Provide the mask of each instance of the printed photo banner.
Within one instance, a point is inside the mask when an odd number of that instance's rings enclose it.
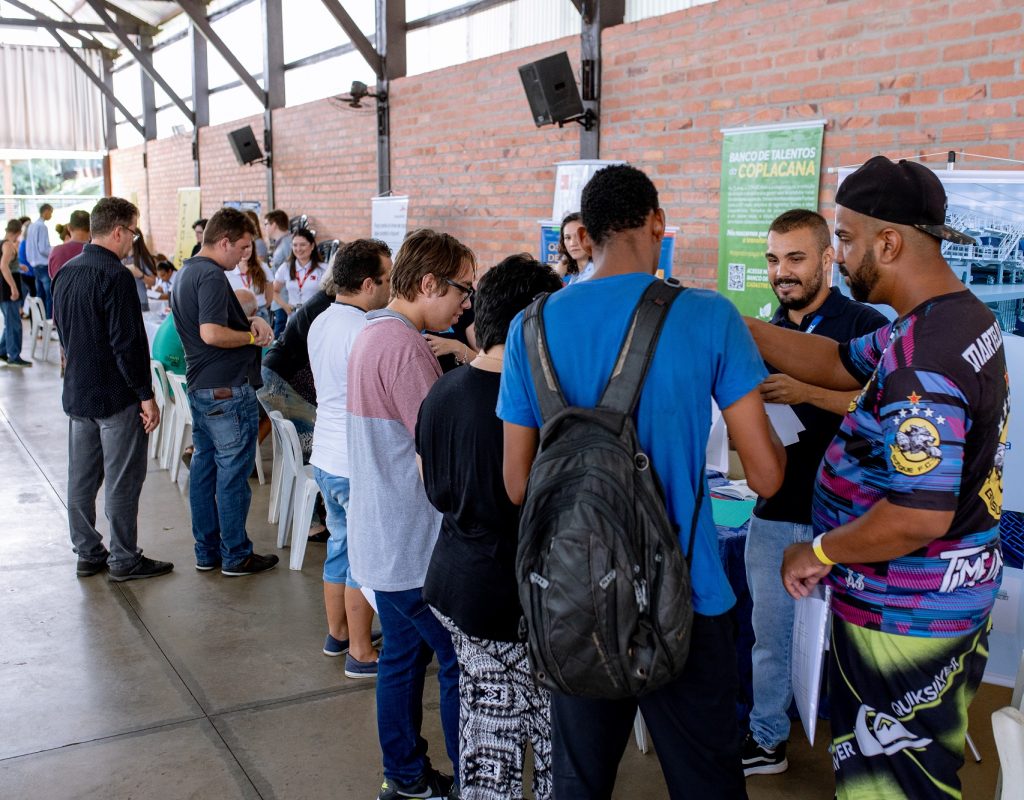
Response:
[[[201,191],[199,187],[185,187],[177,189],[178,214],[174,262],[177,269],[181,269],[184,260],[191,256],[191,252],[196,242],[193,225],[201,215]]]
[[[797,123],[723,129],[722,166],[720,200],[718,289],[735,304],[742,314],[768,320],[778,302],[769,284],[764,253],[768,227],[779,214],[794,208],[817,210],[824,119]]]

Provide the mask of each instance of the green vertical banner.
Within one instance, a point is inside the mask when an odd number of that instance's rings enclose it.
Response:
[[[764,319],[770,319],[777,301],[768,280],[765,250],[768,227],[779,214],[794,208],[817,210],[824,119],[803,123],[724,129],[720,202],[718,290],[734,303],[742,314]]]

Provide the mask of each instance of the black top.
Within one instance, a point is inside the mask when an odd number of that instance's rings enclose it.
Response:
[[[334,302],[334,297],[320,291],[310,300],[299,307],[289,318],[284,332],[272,345],[263,358],[263,366],[278,374],[286,381],[291,382],[296,373],[309,367],[309,360],[307,340],[310,327],[313,321]]]
[[[428,499],[444,516],[422,591],[425,600],[454,621],[461,630],[472,636],[501,641],[518,641],[518,629],[521,612],[514,569],[520,510],[507,498],[502,475],[503,427],[495,412],[501,375],[465,366],[443,375],[431,389],[420,408],[416,432],[416,446],[423,463],[424,482]]]
[[[769,499],[758,498],[754,513],[761,519],[811,525],[811,504],[818,468],[827,448],[838,430],[842,417],[809,404],[791,406],[806,429],[799,433],[799,441],[785,448],[787,457],[783,484],[777,493]],[[789,320],[786,310],[780,305],[770,323],[786,329],[805,331],[813,325],[812,333],[843,342],[873,332],[887,323],[886,318],[873,308],[846,297],[834,286],[825,301],[817,311],[805,316],[798,327]],[[769,364],[765,364],[771,373],[780,372]]]
[[[144,400],[152,399],[149,346],[133,276],[112,251],[90,243],[56,275],[52,286],[54,319],[66,359],[63,389],[63,406],[66,413],[76,417],[106,418]]]
[[[0,259],[2,259],[5,248],[13,248],[15,257],[12,260],[9,267],[14,283],[17,288],[20,296],[22,289],[20,278],[19,262],[16,256],[18,247],[16,243],[9,242],[5,240],[0,240]],[[6,280],[0,274],[0,302],[6,302],[11,300],[11,289]]]
[[[260,348],[254,344],[235,348],[222,348],[209,345],[202,340],[199,331],[201,324],[212,323],[240,331],[250,331],[250,323],[236,297],[223,269],[214,261],[204,256],[186,260],[176,279],[170,302],[175,327],[181,339],[186,358],[186,379],[189,390],[240,386],[248,383],[255,387],[261,386],[260,371]]]

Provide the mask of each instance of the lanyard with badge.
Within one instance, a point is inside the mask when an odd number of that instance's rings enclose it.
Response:
[[[804,332],[809,334],[813,332],[815,329],[821,322],[823,318],[823,314],[817,314],[812,320]]]
[[[311,264],[306,269],[300,277],[298,270],[296,270],[296,276],[295,280],[298,286],[300,294],[300,300],[301,298],[301,292],[304,285],[307,280],[314,271],[315,270],[315,266]]]

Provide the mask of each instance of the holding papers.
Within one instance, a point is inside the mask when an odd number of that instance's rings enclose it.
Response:
[[[808,597],[796,601],[792,640],[791,679],[794,698],[810,744],[814,743],[824,659],[829,633],[831,589],[818,584]]]

